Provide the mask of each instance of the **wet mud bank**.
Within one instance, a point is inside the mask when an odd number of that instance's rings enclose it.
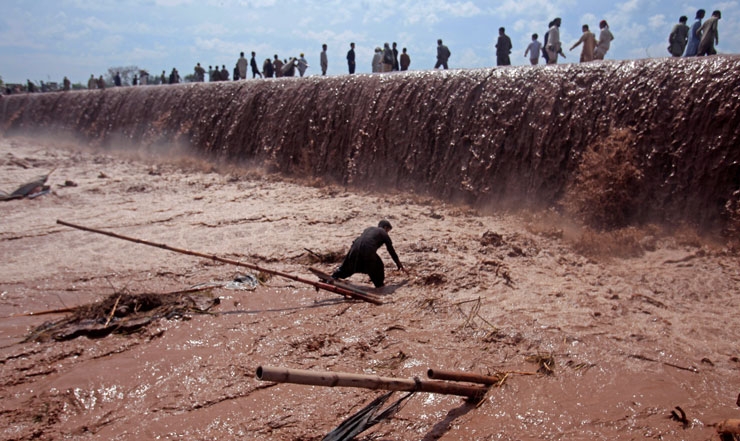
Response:
[[[738,205],[740,176],[740,56],[721,56],[698,59],[657,59],[572,65],[407,73],[190,84],[9,96],[0,101],[0,131],[7,135],[38,132],[73,135],[90,144],[103,147],[181,145],[215,158],[270,166],[272,170],[291,175],[316,177],[358,188],[422,191],[448,201],[463,201],[479,207],[506,206],[545,207],[559,204],[576,178],[584,151],[597,150],[616,131],[627,131],[635,169],[640,176],[628,215],[630,222],[654,220],[720,228],[734,215],[726,208]],[[610,192],[609,181],[599,191]]]

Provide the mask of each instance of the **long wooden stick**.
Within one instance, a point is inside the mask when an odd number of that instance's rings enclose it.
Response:
[[[500,383],[501,379],[496,376],[481,375],[465,372],[457,372],[436,370],[429,368],[426,375],[431,379],[458,381],[465,381],[479,384],[492,385]]]
[[[454,381],[461,381],[479,384],[492,385],[499,385],[502,381],[502,377],[495,375],[486,375],[464,372],[437,370],[429,368],[426,375],[431,379]],[[506,372],[502,375],[509,375],[513,374],[522,375],[534,375],[537,373],[525,372]]]
[[[417,378],[411,379],[405,379],[346,373],[324,372],[264,366],[258,366],[256,373],[257,379],[264,381],[333,387],[356,387],[361,388],[400,391],[419,391],[433,393],[463,396],[473,399],[479,399],[484,396],[488,388],[482,385],[469,385],[439,381],[421,380]]]
[[[267,269],[254,264],[247,263],[189,250],[172,247],[165,244],[155,243],[110,232],[83,226],[72,224],[58,219],[56,223],[62,225],[81,230],[105,235],[116,238],[184,254],[195,256],[233,265],[249,268],[258,271],[279,276],[302,283],[308,284],[317,288],[378,305],[382,304],[381,300],[371,295],[359,293],[341,288],[327,283],[310,280],[279,271]]]
[[[717,432],[722,435],[722,434],[733,435],[740,435],[740,419],[728,419],[721,422],[717,427]]]

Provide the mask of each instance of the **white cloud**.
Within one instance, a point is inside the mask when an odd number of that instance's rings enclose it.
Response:
[[[657,14],[650,17],[649,16],[648,22],[650,26],[654,29],[659,29],[667,27],[667,23],[665,15],[661,14]]]
[[[192,4],[194,0],[155,0],[154,2],[156,6],[171,7],[180,7],[186,5]]]
[[[619,4],[617,4],[617,10],[621,13],[629,13],[638,10],[640,0],[629,0],[629,1]]]

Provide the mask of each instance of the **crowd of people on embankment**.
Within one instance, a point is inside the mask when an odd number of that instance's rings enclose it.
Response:
[[[256,52],[252,51],[249,61],[242,51],[231,71],[223,64],[209,65],[207,69],[198,62],[185,81],[192,82],[242,80],[258,78],[271,78],[304,76],[310,67],[303,52],[297,57],[281,58],[276,54],[258,63]],[[681,16],[668,37],[668,52],[675,57],[703,56],[716,54],[715,45],[719,45],[718,24],[722,12],[715,10],[709,18],[702,23],[706,13],[702,8],[696,12],[695,20],[691,27],[687,26],[688,17]],[[566,58],[560,37],[562,18],[555,18],[549,24],[541,44],[537,33],[531,35],[532,39],[524,53],[532,65],[537,65],[541,56],[547,64],[557,64],[559,57]],[[570,47],[570,52],[581,45],[580,63],[604,59],[614,38],[606,20],[600,20],[598,40],[587,24],[583,24],[581,37]],[[378,73],[408,70],[412,61],[405,46],[399,54],[397,42],[376,47],[371,62],[371,72]],[[176,68],[172,68],[169,76],[164,69],[160,75],[152,77],[147,71],[138,70],[129,81],[132,86],[147,85],[176,84],[184,81]],[[68,78],[64,77],[61,88],[57,83],[41,83],[37,85],[29,79],[26,85],[19,84],[4,85],[3,94],[70,90],[71,84]],[[496,45],[496,66],[511,65],[512,42],[504,27],[499,27]],[[119,87],[125,84],[117,71],[107,82],[101,74],[97,78],[92,73],[87,82],[87,89],[103,89],[107,86]],[[441,39],[437,39],[437,56],[434,68],[448,69],[451,52]],[[350,75],[356,72],[355,42],[351,42],[346,55],[347,68]],[[326,75],[328,67],[327,44],[323,44],[319,57],[320,75]]]

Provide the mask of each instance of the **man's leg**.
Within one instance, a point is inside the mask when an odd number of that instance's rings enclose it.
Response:
[[[368,264],[368,274],[375,287],[382,287],[384,284],[384,266],[382,261],[378,255],[376,254],[372,260]]]

